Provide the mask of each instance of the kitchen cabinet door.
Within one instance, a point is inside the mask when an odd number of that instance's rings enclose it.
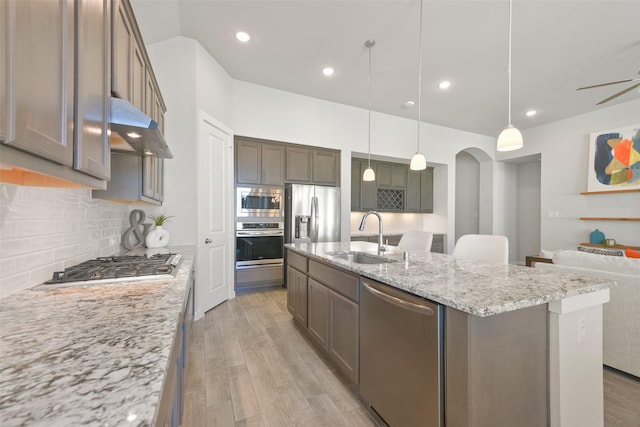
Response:
[[[351,211],[361,211],[360,197],[361,199],[361,184],[362,178],[361,163],[360,159],[352,158],[351,163]]]
[[[404,189],[406,185],[407,166],[402,164],[379,162],[377,165],[376,181],[378,187]]]
[[[0,2],[0,30],[0,56],[0,77],[0,142],[5,142],[7,137],[7,121],[8,117],[7,106],[7,90],[6,92],[8,76],[6,72],[7,60],[6,58],[7,54],[6,42],[7,28],[7,13],[9,2]]]
[[[262,144],[261,151],[261,172],[262,178],[261,183],[265,185],[275,185],[280,186],[284,185],[285,179],[285,151],[284,146],[272,144]]]
[[[244,140],[236,138],[235,148],[236,178],[236,182],[240,184],[261,184],[261,168],[262,144],[258,142]]]
[[[358,384],[359,362],[359,308],[358,304],[332,291],[329,291],[329,331],[328,350],[329,354],[342,372],[354,383]]]
[[[407,212],[421,212],[421,187],[422,171],[418,171],[408,170],[407,181],[406,195],[405,206]]]
[[[112,91],[117,97],[131,101],[132,88],[131,87],[131,75],[133,55],[133,46],[135,42],[133,27],[123,1],[114,0],[113,5],[112,40]]]
[[[142,195],[160,203],[163,201],[164,177],[164,159],[153,157],[143,156],[142,173]]]
[[[377,206],[377,190],[376,181],[362,181],[360,178],[361,188],[360,206],[362,211],[376,210]],[[375,170],[377,170],[377,163],[372,162],[371,165]],[[366,167],[363,163],[361,167],[363,173]],[[378,179],[378,172],[376,171],[376,176],[376,180]]]
[[[428,168],[422,171],[421,171],[420,198],[421,207],[420,211],[423,213],[433,213],[433,168]]]
[[[310,183],[313,178],[313,151],[309,149],[294,146],[292,147],[286,147],[286,181],[291,182]]]
[[[331,150],[313,150],[313,183],[318,184],[329,185],[334,186],[338,185],[340,180],[339,175],[339,161],[340,159],[339,152]]]
[[[308,331],[311,337],[324,351],[328,351],[329,327],[329,289],[325,286],[313,279],[309,278],[308,281]]]
[[[74,168],[90,175],[106,180],[110,179],[110,149],[107,132],[109,109],[108,99],[110,86],[110,0],[82,0],[76,2],[77,13],[76,80],[76,94],[75,145]]]
[[[64,165],[72,166],[74,154],[73,134],[74,124],[74,6],[73,0],[44,2],[10,0],[6,4],[2,1],[2,7],[8,7],[6,19],[11,36],[7,50],[10,84],[12,91],[9,95],[9,111],[11,122],[7,143],[17,148]],[[8,28],[3,26],[1,32]]]
[[[307,275],[291,267],[287,267],[287,299],[288,309],[292,316],[300,325],[306,328],[307,326],[307,296],[308,280]]]
[[[144,57],[140,46],[137,42],[132,42],[131,76],[130,81],[131,93],[129,101],[143,112],[145,110],[146,67]]]

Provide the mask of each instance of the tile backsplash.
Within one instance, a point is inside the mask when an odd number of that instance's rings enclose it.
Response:
[[[91,190],[82,189],[26,187],[9,184],[0,184],[0,298],[38,284],[50,278],[54,272],[98,256],[108,256],[120,251],[121,236],[129,226],[128,215],[131,209],[129,205],[91,199]]]

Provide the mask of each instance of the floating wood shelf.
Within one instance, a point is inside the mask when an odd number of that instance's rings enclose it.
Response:
[[[624,218],[604,217],[581,217],[578,219],[588,221],[640,221],[640,218]]]
[[[627,193],[640,193],[640,189],[628,189],[626,190],[603,191],[593,191],[589,192],[589,191],[579,193],[582,195],[587,195],[606,194]]]
[[[635,250],[640,250],[640,246],[623,245],[619,244],[614,245],[606,246],[602,244],[580,243],[581,246],[596,247],[600,248],[617,249],[624,249],[622,250],[629,248]]]

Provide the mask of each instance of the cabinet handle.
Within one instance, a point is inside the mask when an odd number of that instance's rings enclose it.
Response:
[[[208,244],[212,242],[212,240],[208,238],[206,238],[204,242],[206,244]]]

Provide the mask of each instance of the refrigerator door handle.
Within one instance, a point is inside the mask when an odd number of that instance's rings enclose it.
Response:
[[[312,225],[313,234],[312,237],[312,242],[317,244],[318,240],[319,225],[318,222],[318,198],[314,196],[313,198],[312,196],[312,204],[311,217],[313,222]]]

